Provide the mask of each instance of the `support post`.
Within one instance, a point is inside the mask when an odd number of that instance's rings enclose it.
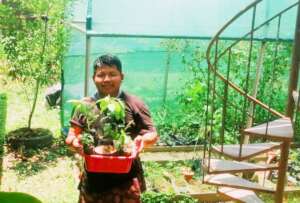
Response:
[[[289,150],[290,146],[290,142],[288,141],[283,141],[281,145],[281,151],[279,164],[278,175],[278,179],[276,188],[275,199],[275,203],[282,203],[284,198],[284,191],[286,176],[288,162]]]
[[[90,62],[89,64],[90,58],[90,53],[91,41],[91,37],[87,35],[86,38],[86,51],[85,55],[86,53],[85,60],[85,71],[84,88],[84,95],[85,97],[88,96],[89,88],[88,89],[89,83],[89,68]]]
[[[92,28],[92,18],[89,14],[86,19],[86,28],[87,32],[86,37],[86,43],[85,63],[85,70],[84,87],[84,97],[87,97],[89,93],[89,74],[90,57],[91,41],[91,35],[90,37],[88,30],[89,32]]]
[[[297,90],[298,80],[299,73],[300,55],[300,7],[298,3],[297,15],[295,33],[293,48],[292,57],[292,62],[290,72],[290,76],[288,92],[288,99],[286,109],[286,115],[291,118],[293,117],[293,113],[295,104],[294,102],[292,92],[293,94],[293,90]],[[297,2],[300,3],[300,1]]]
[[[165,107],[166,103],[167,93],[168,83],[168,79],[170,66],[171,58],[171,54],[169,50],[167,53],[166,69],[165,70],[164,80],[163,95],[163,104]]]
[[[256,75],[255,80],[253,84],[253,87],[251,95],[252,96],[255,98],[257,97],[258,88],[260,79],[261,76],[263,63],[264,59],[264,55],[265,51],[266,43],[265,41],[262,41],[261,46],[259,52],[259,56],[257,60],[256,67]],[[250,114],[247,119],[246,128],[248,128],[252,126],[253,121],[253,117],[250,116],[253,116],[254,106],[255,108],[254,102],[251,102],[249,107],[248,110]],[[244,144],[248,144],[249,142],[249,135],[245,135],[244,138]]]

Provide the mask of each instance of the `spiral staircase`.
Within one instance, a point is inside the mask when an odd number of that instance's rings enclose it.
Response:
[[[272,23],[276,24],[274,31],[276,36],[272,43],[274,48],[273,56],[274,68],[270,73],[270,79],[275,81],[278,76],[276,67],[278,63],[278,54],[281,41],[280,35],[281,21],[282,17],[292,9],[297,9],[298,1],[259,24],[255,20],[259,17],[258,8],[264,0],[257,0],[245,8],[224,25],[211,41],[208,47],[207,54],[208,70],[207,87],[208,91],[207,98],[205,138],[206,142],[202,161],[203,171],[203,183],[217,186],[218,193],[239,202],[262,202],[255,192],[273,193],[275,203],[283,202],[289,149],[294,133],[292,120],[272,107],[276,92],[276,87],[272,87],[272,81],[266,96],[258,98],[260,74],[263,68],[264,51],[269,39],[256,40],[256,33]],[[234,40],[222,41],[222,35],[241,17],[250,13],[252,21],[249,32]],[[269,173],[276,170],[277,178],[275,187],[270,187],[260,181],[256,183],[245,176],[252,173]],[[233,60],[240,60],[232,55],[242,46],[247,47],[247,60],[238,67],[233,67]],[[266,156],[272,154],[274,159],[277,153],[279,161],[274,163],[270,162],[256,163],[253,158]],[[225,144],[225,140],[229,137],[232,144]],[[237,74],[240,70],[244,73]],[[237,78],[238,74],[243,78]],[[256,59],[255,66],[253,60]],[[255,47],[258,51],[254,52]]]

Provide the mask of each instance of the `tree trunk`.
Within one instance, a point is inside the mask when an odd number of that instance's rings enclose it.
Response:
[[[34,98],[30,113],[28,121],[28,128],[31,128],[31,124],[33,115],[35,110],[38,96],[40,85],[40,79],[38,79],[37,78],[35,87],[34,92]]]
[[[40,85],[41,79],[37,77],[35,81],[36,83],[34,91],[34,97],[32,106],[29,117],[28,122],[28,128],[31,128],[31,124],[33,115],[35,110],[38,96]],[[40,61],[40,65],[45,65],[44,62],[44,56],[46,48],[47,38],[48,20],[49,19],[45,19],[44,33],[42,51],[41,50]],[[48,12],[47,15],[48,17]]]

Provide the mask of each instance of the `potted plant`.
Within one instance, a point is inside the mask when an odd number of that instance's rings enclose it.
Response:
[[[71,116],[72,120],[69,122],[74,130],[76,136],[81,135],[80,139],[85,149],[90,149],[93,145],[95,148],[95,153],[100,154],[112,154],[117,153],[119,154],[130,153],[129,147],[132,142],[131,137],[127,136],[125,132],[126,129],[125,124],[125,107],[122,101],[118,99],[107,96],[106,98],[100,99],[95,103],[87,102],[83,100],[69,100],[74,106]]]
[[[75,132],[75,135],[80,135],[83,131],[83,130],[87,131],[91,131],[92,130],[92,126],[100,116],[97,112],[97,108],[95,104],[93,103],[89,103],[83,100],[69,100],[68,102],[72,103],[74,107],[71,114],[72,119],[70,123]]]
[[[102,127],[101,132],[99,137],[99,141],[98,145],[101,145],[102,140],[106,140],[110,141],[110,145],[113,145],[116,151],[121,154],[128,150],[128,145],[130,145],[132,141],[130,137],[126,135],[125,130],[125,107],[123,102],[117,98],[113,98],[108,96],[104,98],[97,101],[96,103],[100,110],[101,118],[100,122]],[[101,154],[101,150],[99,150],[97,153]]]
[[[107,97],[100,99],[94,103],[89,103],[82,101],[73,100],[71,101],[75,106],[72,112],[72,118],[71,125],[77,127],[81,127],[80,142],[83,146],[84,154],[87,170],[94,172],[104,172],[125,173],[129,171],[131,166],[132,160],[136,157],[137,153],[136,144],[142,144],[140,143],[133,143],[131,137],[126,135],[125,116],[125,104],[119,99],[107,96]]]
[[[71,118],[70,124],[72,128],[74,131],[75,136],[80,136],[80,141],[83,146],[84,152],[87,154],[92,154],[96,143],[95,141],[97,140],[96,135],[95,124],[98,119],[99,122],[100,114],[95,103],[85,102],[87,101],[81,100],[69,100],[68,102],[72,103],[74,107],[71,114],[72,120]],[[67,144],[70,141],[66,140]],[[72,137],[68,139],[72,140]]]

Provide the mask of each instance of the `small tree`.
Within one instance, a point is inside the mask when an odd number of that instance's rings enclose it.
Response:
[[[63,22],[64,16],[64,8],[69,0],[33,0],[29,1],[21,0],[7,0],[0,3],[0,26],[4,48],[9,64],[9,75],[14,79],[22,81],[24,85],[24,91],[31,102],[31,104],[27,127],[30,129],[33,115],[35,111],[38,95],[41,87],[53,83],[59,79],[63,56],[66,47],[67,31],[64,26]],[[32,87],[32,91],[27,91],[26,87]]]

